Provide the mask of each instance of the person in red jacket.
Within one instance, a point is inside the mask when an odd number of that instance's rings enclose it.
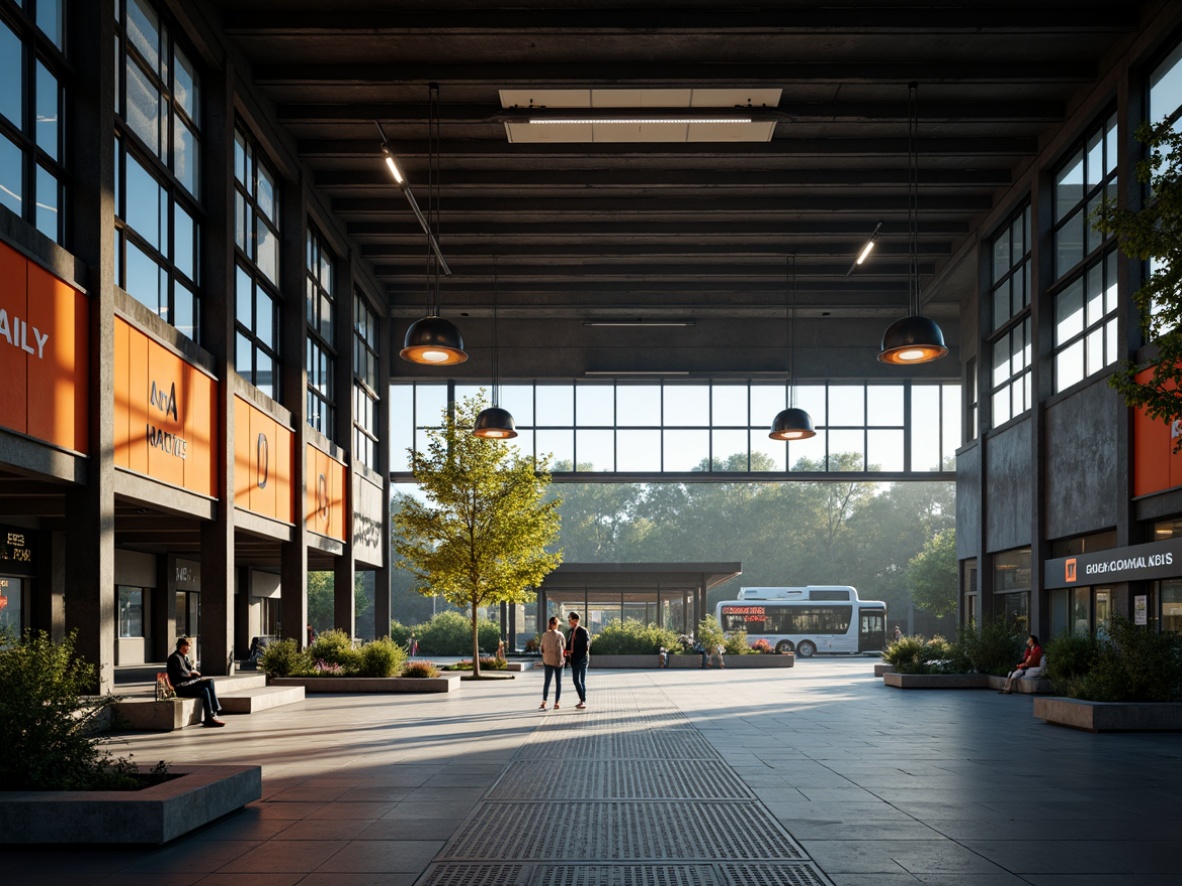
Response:
[[[1023,660],[1016,665],[1014,670],[1009,673],[1004,688],[999,690],[999,694],[1011,694],[1014,680],[1025,677],[1032,677],[1040,675],[1043,671],[1041,664],[1043,653],[1037,635],[1030,635],[1026,642],[1027,646]]]

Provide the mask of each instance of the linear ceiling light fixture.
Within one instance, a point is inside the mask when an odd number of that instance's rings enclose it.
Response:
[[[909,83],[908,118],[908,153],[909,169],[908,192],[909,256],[908,281],[908,315],[890,325],[883,336],[878,360],[884,363],[903,365],[927,363],[944,357],[948,352],[941,329],[935,321],[920,314],[921,302],[918,263],[918,161],[916,140],[918,127],[917,116],[917,83]]]
[[[428,150],[429,157],[428,208],[426,220],[418,209],[408,186],[401,187],[427,235],[427,271],[428,315],[416,321],[408,328],[400,356],[409,362],[426,365],[452,365],[465,362],[468,358],[460,331],[455,325],[439,316],[439,280],[441,271],[450,274],[438,244],[439,218],[439,156],[438,83],[430,83],[429,88]]]
[[[796,294],[796,263],[795,256],[789,256],[786,260],[787,291],[789,296],[786,314],[787,319],[786,340],[788,344],[788,361],[789,393],[788,408],[775,415],[769,435],[770,439],[784,441],[808,439],[816,435],[811,417],[805,410],[795,406],[794,341],[794,329]]]
[[[645,124],[651,125],[658,124],[679,124],[684,125],[700,123],[721,124],[749,124],[753,122],[752,118],[717,118],[709,117],[687,118],[657,118],[588,117],[584,118],[529,118],[528,123],[532,125],[564,125],[587,124],[620,125]]]
[[[684,370],[586,370],[584,374],[587,376],[688,376],[690,371]]]
[[[674,319],[653,319],[638,318],[634,319],[586,319],[581,322],[584,327],[694,327],[696,321],[691,319],[678,320]]]
[[[479,413],[474,424],[473,435],[481,438],[501,440],[517,437],[514,418],[509,412],[499,406],[500,385],[499,374],[499,345],[497,331],[497,298],[498,290],[497,257],[493,255],[493,322],[492,326],[493,346],[492,405]]]
[[[874,249],[877,237],[882,226],[882,222],[880,220],[876,225],[872,233],[847,271],[845,276],[849,277],[856,268],[864,263]]]

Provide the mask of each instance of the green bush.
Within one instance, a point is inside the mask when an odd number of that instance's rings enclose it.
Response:
[[[734,655],[752,654],[755,652],[748,643],[748,635],[745,630],[726,632],[723,643],[726,653]]]
[[[295,639],[285,639],[266,645],[259,661],[259,667],[269,676],[278,677],[301,676],[311,672],[312,664],[308,654],[298,649]]]
[[[440,676],[440,669],[433,663],[428,661],[416,660],[405,664],[402,669],[401,676],[411,678],[432,678]]]
[[[415,626],[414,630],[422,654],[435,655],[472,655],[471,623],[469,618],[461,613],[450,610],[436,615],[428,622]],[[480,651],[495,652],[500,639],[500,629],[496,623],[482,618],[478,623],[478,640]]]
[[[1078,697],[1084,678],[1093,668],[1100,654],[1100,646],[1097,640],[1089,635],[1076,635],[1072,634],[1060,637],[1050,641],[1045,648],[1047,659],[1046,676],[1052,683],[1056,692],[1072,697]]]
[[[405,648],[409,641],[412,629],[396,620],[391,620],[390,627],[390,638],[393,642],[401,647]]]
[[[903,637],[889,644],[883,655],[885,661],[893,665],[899,673],[909,674],[955,673],[963,660],[956,646],[938,635],[926,640],[919,635]]]
[[[1171,632],[1152,632],[1121,616],[1112,616],[1106,634],[1096,641],[1097,655],[1090,670],[1083,675],[1076,688],[1078,699],[1107,702],[1182,702],[1182,638]]]
[[[338,668],[341,674],[357,674],[361,666],[361,651],[355,647],[353,639],[344,630],[334,629],[320,633],[308,649],[308,655],[318,670],[325,672],[336,672]]]
[[[95,668],[74,654],[75,635],[71,633],[61,644],[55,644],[42,632],[26,632],[19,640],[7,635],[0,638],[0,767],[0,790],[88,790],[101,781],[109,756],[100,746],[102,739],[98,723],[99,715],[118,698],[89,695],[96,680]]]
[[[508,670],[508,665],[507,661],[493,657],[481,657],[479,660],[481,670]],[[475,669],[470,658],[453,664],[446,667],[445,670],[462,671],[470,671]]]
[[[399,673],[406,659],[406,653],[402,646],[396,644],[391,638],[383,637],[366,644],[360,649],[359,675],[365,677],[392,677]]]
[[[592,655],[634,655],[657,654],[662,646],[667,649],[679,649],[677,632],[661,628],[656,625],[647,625],[635,619],[616,620],[607,623],[595,636],[592,645]]]
[[[705,649],[712,654],[718,645],[722,644],[724,640],[723,632],[717,619],[712,615],[705,615],[698,624],[695,639]]]
[[[968,669],[977,673],[1005,677],[1023,657],[1023,647],[1028,634],[1018,626],[1003,619],[994,619],[980,626],[978,630],[965,627],[961,628],[958,643],[968,664]]]

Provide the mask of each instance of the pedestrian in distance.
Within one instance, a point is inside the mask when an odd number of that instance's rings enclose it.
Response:
[[[575,707],[579,709],[586,709],[586,674],[589,662],[590,636],[586,628],[580,625],[580,613],[572,612],[567,616],[570,629],[565,651],[567,660],[570,665],[572,682],[580,700]]]
[[[550,685],[553,678],[555,685],[555,698],[554,709],[558,710],[560,706],[562,671],[565,661],[566,638],[560,629],[558,616],[550,616],[548,623],[548,628],[541,638],[541,650],[544,669],[544,679],[543,698],[539,710],[546,710]]]

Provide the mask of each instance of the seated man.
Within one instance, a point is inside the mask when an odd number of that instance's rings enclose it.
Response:
[[[201,675],[198,671],[194,670],[187,656],[191,644],[187,637],[177,639],[176,650],[167,660],[167,668],[169,679],[177,696],[199,698],[202,702],[204,710],[204,727],[221,727],[226,724],[215,716],[220,707],[212,679]]]

